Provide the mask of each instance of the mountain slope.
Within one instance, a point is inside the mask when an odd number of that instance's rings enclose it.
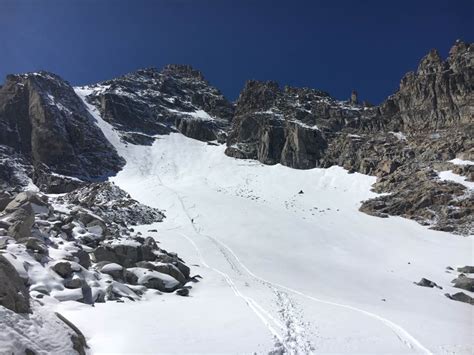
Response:
[[[444,273],[447,265],[455,266],[470,262],[471,239],[452,238],[447,234],[427,230],[415,223],[398,218],[382,219],[358,213],[359,201],[374,196],[369,190],[374,178],[348,174],[340,168],[304,170],[295,170],[279,166],[266,166],[255,162],[235,160],[222,155],[224,147],[217,147],[172,134],[157,141],[150,147],[128,145],[116,147],[128,163],[113,181],[145,204],[164,207],[169,217],[157,227],[162,244],[178,250],[199,269],[204,278],[185,307],[187,315],[186,327],[172,320],[163,323],[143,315],[151,313],[166,314],[176,304],[173,298],[157,302],[154,298],[141,307],[129,306],[134,319],[140,317],[143,328],[176,336],[168,337],[131,330],[139,342],[114,344],[107,340],[126,336],[119,328],[106,329],[88,322],[93,315],[82,307],[61,304],[61,310],[83,328],[98,351],[125,349],[131,353],[157,347],[166,352],[175,351],[177,345],[183,352],[207,352],[213,349],[230,352],[268,351],[272,349],[308,353],[310,348],[317,352],[389,352],[404,353],[428,351],[469,353],[471,335],[469,305],[453,302],[444,296],[443,292],[455,292],[450,285],[453,274]],[[98,309],[105,325],[122,311],[107,304]],[[414,285],[421,277],[428,277],[442,286],[443,290],[424,288]],[[111,142],[119,142],[118,137],[109,126],[102,126]]]

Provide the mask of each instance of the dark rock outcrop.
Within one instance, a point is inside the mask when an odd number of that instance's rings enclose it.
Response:
[[[459,293],[451,294],[447,293],[444,295],[450,299],[469,304],[474,305],[474,298],[468,295],[463,292],[457,292]]]
[[[437,288],[442,289],[442,287],[438,285],[434,282],[428,279],[424,278],[423,278],[418,282],[414,282],[415,284],[419,286],[432,288],[436,287]]]
[[[46,164],[52,171],[57,173],[87,179],[96,179],[116,173],[124,163],[98,127],[94,124],[94,120],[87,110],[81,99],[77,96],[71,86],[57,75],[45,72],[18,75],[9,75],[4,86],[0,90],[0,145],[5,145],[13,148],[15,152],[20,153],[29,158],[34,162]]]
[[[474,292],[474,278],[467,277],[462,275],[460,275],[460,276],[452,281],[454,284],[453,288],[454,287],[462,289],[469,291]]]
[[[465,267],[461,267],[457,268],[457,271],[463,273],[474,273],[474,266],[463,266]]]

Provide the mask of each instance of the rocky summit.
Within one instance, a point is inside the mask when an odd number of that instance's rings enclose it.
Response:
[[[208,83],[200,72],[187,65],[168,65],[160,71],[154,68],[143,69],[116,79],[109,80],[89,87],[92,91],[87,97],[88,102],[95,104],[105,120],[121,131],[122,136],[125,141],[136,144],[151,144],[153,136],[178,131],[189,137],[204,141],[223,140],[230,124],[233,114],[233,105],[215,88]]]
[[[429,228],[469,237],[474,232],[474,45],[457,40],[444,61],[434,49],[422,59],[416,71],[407,73],[401,80],[399,90],[377,106],[360,100],[355,90],[348,100],[338,100],[325,91],[310,88],[282,87],[276,82],[248,80],[235,103],[229,101],[196,70],[187,65],[169,65],[160,70],[153,68],[142,69],[111,80],[75,88],[54,73],[44,72],[9,75],[0,90],[0,306],[0,314],[13,325],[27,313],[40,322],[52,323],[59,333],[70,338],[75,351],[82,354],[88,349],[85,339],[79,330],[61,315],[48,318],[40,309],[49,302],[75,301],[89,305],[106,302],[140,301],[151,292],[193,296],[192,285],[201,279],[178,255],[159,246],[160,235],[153,228],[146,233],[134,230],[134,226],[162,222],[168,212],[142,204],[108,179],[121,171],[127,163],[117,146],[104,132],[114,132],[125,147],[152,146],[165,135],[179,133],[193,139],[220,146],[227,156],[297,169],[342,167],[350,174],[372,175],[378,178],[371,189],[380,195],[359,203],[360,212],[379,217],[398,216],[413,220]],[[472,278],[459,275],[453,286],[472,293]],[[447,298],[472,304],[472,297],[457,293]],[[23,350],[27,353],[39,345],[26,336]],[[432,288],[439,285],[424,278],[417,285]],[[286,302],[283,293],[277,292],[281,304]],[[179,203],[172,206],[185,209],[183,199]],[[295,199],[286,205],[296,209]],[[219,246],[222,253],[229,257],[225,247]],[[194,219],[186,212],[195,231]],[[251,193],[242,188],[239,196]],[[157,174],[156,185],[163,184]]]

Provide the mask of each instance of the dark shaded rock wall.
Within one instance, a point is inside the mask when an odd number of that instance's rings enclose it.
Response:
[[[61,174],[74,176],[86,179],[99,179],[117,172],[124,163],[96,125],[80,99],[69,84],[54,74],[43,72],[20,75],[9,75],[5,84],[0,90],[0,144],[12,147],[17,153],[21,153],[35,162],[45,164],[55,172]]]

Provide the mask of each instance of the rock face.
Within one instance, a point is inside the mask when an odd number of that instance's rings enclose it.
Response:
[[[399,91],[390,97],[379,107],[379,113],[386,128],[390,130],[411,131],[421,131],[442,129],[459,125],[472,123],[474,102],[473,86],[474,72],[473,60],[474,54],[474,45],[465,43],[461,41],[457,41],[450,51],[448,59],[444,62],[438,52],[433,50],[421,60],[416,72],[408,72],[401,81]]]
[[[154,135],[178,131],[189,137],[205,141],[224,139],[226,130],[232,118],[233,112],[233,106],[219,91],[208,83],[200,72],[187,65],[168,65],[160,71],[153,68],[139,70],[119,78],[107,81],[88,87],[88,101],[97,106],[103,118],[120,131],[124,140],[133,144],[152,144]]]
[[[80,99],[69,84],[56,75],[44,72],[19,75],[9,75],[4,86],[0,88],[0,145],[12,147],[17,153],[21,153],[35,163],[43,163],[56,173],[73,176],[85,179],[97,179],[117,172],[124,163],[96,125]]]
[[[361,107],[337,101],[331,98],[327,93],[311,89],[286,87],[282,89],[274,82],[268,82],[248,81],[238,100],[231,130],[228,138],[226,154],[237,158],[256,159],[266,164],[274,164],[278,163],[295,168],[312,168],[320,165],[319,161],[327,147],[327,141],[325,134],[346,124],[356,125],[359,120]]]
[[[463,125],[472,125],[474,98],[472,87],[474,79],[474,68],[472,64],[474,56],[474,45],[458,41],[453,47],[447,60],[443,62],[436,50],[431,52],[421,61],[417,71],[408,73],[401,81],[399,90],[378,107],[361,106],[354,91],[349,101],[345,102],[335,100],[326,93],[317,90],[287,87],[281,89],[276,82],[249,81],[239,96],[231,130],[229,134],[227,154],[234,157],[256,159],[266,164],[280,163],[291,167],[304,169],[322,165],[321,158],[325,158],[324,166],[331,161],[325,156],[333,151],[344,151],[344,140],[336,139],[351,133],[354,137],[362,133],[376,134],[381,132],[430,133],[441,129],[458,128]],[[334,147],[327,153],[327,147]],[[356,154],[361,153],[357,150],[351,151]]]

